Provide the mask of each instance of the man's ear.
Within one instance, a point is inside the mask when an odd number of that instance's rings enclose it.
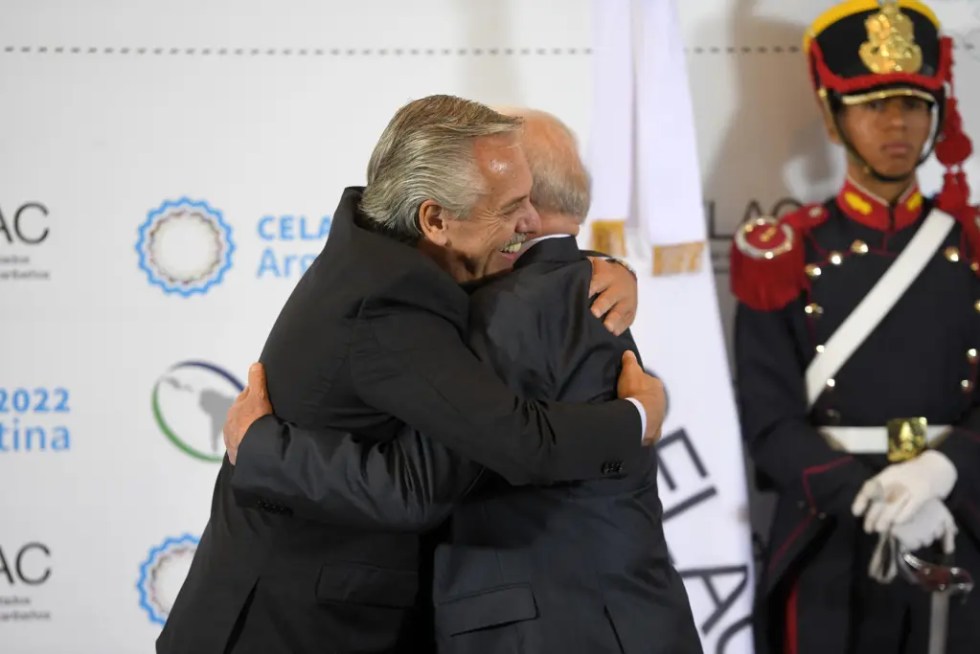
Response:
[[[450,219],[449,213],[440,205],[432,200],[425,200],[420,206],[418,212],[418,222],[423,238],[437,245],[444,246],[448,244],[448,223]]]
[[[831,142],[839,145],[842,144],[841,136],[836,122],[830,108],[825,106],[822,113],[823,113],[824,123],[828,136]]]

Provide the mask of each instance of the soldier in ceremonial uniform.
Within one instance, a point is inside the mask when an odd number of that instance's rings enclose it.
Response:
[[[758,652],[824,653],[980,652],[980,590],[945,605],[921,587],[894,575],[891,547],[932,562],[951,562],[980,576],[980,392],[977,387],[980,330],[980,210],[968,204],[969,191],[960,165],[971,153],[953,93],[952,46],[929,7],[915,1],[848,0],[827,10],[809,29],[803,42],[811,76],[830,136],[847,154],[847,176],[837,196],[778,219],[762,218],[741,226],[732,249],[732,288],[738,299],[735,342],[742,429],[762,486],[776,491],[778,500],[758,596],[756,632]],[[916,169],[934,151],[946,170],[942,192],[926,198],[917,186]]]

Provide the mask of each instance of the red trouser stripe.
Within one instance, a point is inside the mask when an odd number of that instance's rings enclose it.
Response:
[[[799,585],[798,578],[793,584],[786,603],[785,616],[785,633],[784,654],[798,654],[798,625],[797,620]]]

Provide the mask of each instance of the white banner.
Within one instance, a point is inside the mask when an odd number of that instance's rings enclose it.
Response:
[[[595,77],[597,81],[590,152],[595,198],[591,213],[592,220],[626,219],[625,237],[630,261],[639,273],[640,308],[632,330],[647,368],[663,378],[669,396],[669,413],[660,445],[660,492],[664,507],[665,530],[675,565],[685,582],[706,653],[749,654],[753,651],[750,621],[754,585],[746,488],[742,451],[708,252],[703,246],[706,239],[693,119],[682,39],[672,0],[595,0]],[[653,277],[652,246],[679,245],[692,250],[702,266],[698,272]],[[591,222],[583,232],[583,245],[588,245]]]

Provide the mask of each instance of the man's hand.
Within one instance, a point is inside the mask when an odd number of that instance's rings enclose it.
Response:
[[[618,380],[617,389],[618,398],[633,398],[641,403],[646,413],[646,428],[642,439],[643,445],[648,446],[653,444],[660,438],[666,407],[666,399],[662,383],[656,378],[647,374],[641,367],[632,351],[628,350],[623,354],[622,361],[623,366]]]
[[[890,533],[899,543],[905,551],[914,551],[941,540],[944,554],[952,554],[954,547],[955,537],[958,532],[954,519],[943,502],[937,499],[930,499],[915,513],[905,522],[895,524]]]
[[[608,330],[618,336],[628,329],[635,318],[638,304],[638,295],[637,280],[625,266],[607,260],[590,257],[593,271],[588,297],[596,297],[591,306],[592,314],[601,319]]]
[[[271,403],[269,401],[264,367],[259,363],[254,363],[249,368],[247,384],[245,388],[238,396],[228,412],[223,431],[224,440],[230,462],[234,465],[236,461],[239,446],[250,426],[258,419],[273,412]]]
[[[955,550],[955,540],[958,530],[954,519],[942,501],[932,498],[925,503],[905,522],[894,524],[890,530],[879,533],[879,540],[873,552],[868,571],[871,578],[881,583],[891,583],[897,574],[894,548],[898,548],[900,552],[912,552],[937,542],[941,544],[943,553],[947,555],[953,554]]]
[[[852,503],[852,512],[855,517],[864,516],[864,529],[866,533],[889,531],[893,525],[906,522],[931,499],[943,500],[949,495],[957,479],[956,469],[948,458],[938,450],[927,450],[915,458],[901,463],[891,464],[864,484]]]

